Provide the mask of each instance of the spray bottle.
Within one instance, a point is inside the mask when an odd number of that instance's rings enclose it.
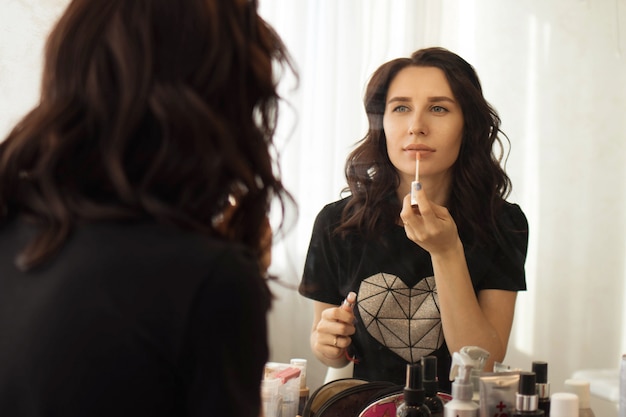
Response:
[[[470,381],[473,387],[473,391],[472,400],[478,404],[480,399],[480,376],[484,369],[486,362],[490,355],[490,353],[486,350],[477,346],[464,346],[459,351],[464,357],[464,361],[466,365],[471,365],[470,377]]]
[[[444,405],[444,417],[478,417],[479,405],[472,400],[473,394],[473,385],[471,378],[474,360],[467,352],[462,351],[460,352],[454,352],[452,356],[452,363],[449,378],[453,381],[452,386],[452,400],[448,402]]]

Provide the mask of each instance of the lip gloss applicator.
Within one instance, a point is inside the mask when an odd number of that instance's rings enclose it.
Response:
[[[419,182],[419,171],[420,153],[416,152],[415,180],[411,184],[411,203],[412,207],[418,207],[417,198],[417,192],[421,189],[421,185]]]

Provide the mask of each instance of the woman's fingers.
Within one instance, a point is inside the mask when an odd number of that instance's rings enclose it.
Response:
[[[413,196],[417,198],[418,207],[411,207],[411,196],[405,196],[400,216],[404,225],[407,237],[431,253],[438,251],[444,250],[449,246],[455,244],[458,238],[458,234],[455,223],[446,208],[432,203],[427,197],[423,189],[421,189]]]

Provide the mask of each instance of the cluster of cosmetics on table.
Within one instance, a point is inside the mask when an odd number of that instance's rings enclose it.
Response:
[[[565,380],[565,391],[551,394],[548,379],[548,366],[547,362],[533,361],[530,370],[514,370],[502,364],[496,364],[493,372],[484,372],[483,368],[490,353],[478,347],[470,346],[453,353],[450,377],[453,381],[451,397],[440,393],[433,398],[432,390],[424,390],[422,364],[407,365],[407,381],[402,402],[397,408],[397,417],[522,417],[529,416],[562,417],[595,417],[590,407],[590,386],[588,381],[572,379]]]
[[[266,364],[261,389],[261,393],[264,417],[294,417],[302,414],[302,410],[309,394],[309,389],[306,383],[306,375],[307,359],[291,359],[289,364],[283,363],[271,362]]]

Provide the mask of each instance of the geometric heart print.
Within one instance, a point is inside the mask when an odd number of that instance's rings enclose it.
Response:
[[[389,274],[379,273],[362,281],[357,295],[359,313],[370,335],[382,344],[408,362],[413,363],[419,361],[422,356],[427,356],[442,346],[444,340],[437,294],[434,277],[425,278],[419,282],[412,288],[408,288],[400,278]]]

